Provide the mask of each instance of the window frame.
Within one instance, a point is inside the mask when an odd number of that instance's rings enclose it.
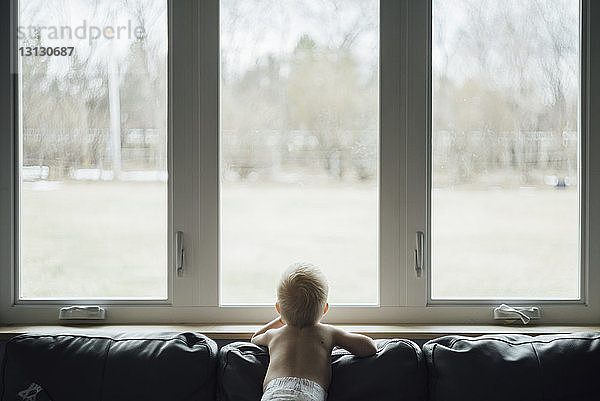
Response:
[[[430,273],[426,281],[427,306],[496,306],[502,303],[508,303],[516,305],[534,305],[546,310],[550,307],[563,306],[589,306],[589,287],[595,283],[590,281],[589,244],[587,240],[590,226],[588,189],[590,185],[588,172],[589,167],[589,125],[591,116],[588,112],[591,93],[588,86],[589,78],[588,73],[592,70],[590,66],[592,62],[588,38],[590,38],[591,17],[588,10],[589,6],[587,0],[583,0],[579,2],[580,16],[580,32],[579,37],[580,59],[579,84],[578,130],[580,134],[578,142],[579,180],[578,196],[579,244],[578,262],[579,266],[579,298],[562,300],[552,299],[503,298],[467,299],[433,299],[432,294],[432,279]],[[432,221],[431,212],[432,166],[432,146],[431,142],[432,130],[431,126],[432,116],[432,74],[430,70],[427,75],[428,84],[427,93],[428,99],[427,104],[428,120],[426,151],[426,178],[427,185],[425,218],[426,222],[425,239],[425,246],[427,250],[427,272],[431,271],[432,232],[431,227]],[[427,67],[432,65],[432,51],[430,38]],[[432,11],[430,7],[428,21],[432,24]],[[428,29],[428,34],[431,39],[432,29],[431,25]]]
[[[418,294],[426,293],[426,307],[446,309],[449,317],[457,321],[480,321],[479,310],[486,309],[490,314],[491,308],[502,303],[539,306],[542,311],[541,323],[567,323],[571,322],[588,323],[596,322],[600,312],[597,296],[600,286],[598,281],[600,277],[598,251],[590,246],[590,237],[594,238],[594,233],[599,232],[600,220],[590,212],[598,202],[598,191],[593,185],[600,177],[593,172],[598,170],[598,147],[593,145],[593,138],[590,134],[600,122],[592,111],[598,101],[598,86],[591,75],[591,71],[598,70],[600,59],[592,48],[599,33],[598,24],[593,24],[594,16],[600,15],[598,8],[593,8],[593,2],[585,0],[579,2],[580,8],[580,70],[579,74],[580,90],[580,98],[578,128],[580,133],[579,144],[579,169],[580,177],[579,200],[579,217],[580,227],[579,238],[580,298],[575,300],[533,299],[431,299],[431,274],[425,282],[426,288],[419,287]],[[416,219],[425,227],[426,271],[431,272],[431,177],[432,173],[431,156],[431,71],[427,71],[425,79],[427,80],[427,136],[415,139],[415,145],[409,156],[420,149],[426,148],[425,163],[417,162],[408,170],[418,177],[415,182],[420,183],[425,181],[427,188],[424,196],[423,192],[415,191],[414,202],[426,206],[415,208],[412,216],[419,215]],[[428,40],[427,69],[431,67],[431,24],[427,29]],[[431,7],[428,8],[428,23],[432,24]],[[412,98],[420,99],[419,92],[414,92]],[[410,116],[420,112],[416,110],[408,115]],[[420,132],[417,128],[410,132]],[[414,124],[418,125],[422,118]]]
[[[15,133],[18,128],[14,69],[17,13],[16,0],[1,3],[0,50],[12,56],[0,60],[0,122],[4,134],[0,136],[0,324],[59,323],[58,312],[61,306],[75,304],[101,304],[107,311],[106,324],[131,323],[261,323],[271,319],[275,313],[273,306],[220,306],[219,225],[219,1],[168,0],[169,41],[168,58],[168,98],[169,172],[168,299],[164,301],[87,300],[21,301],[16,299],[18,244],[15,234],[18,226],[18,183],[15,177],[17,162]],[[431,1],[380,0],[380,85],[379,306],[334,305],[324,320],[335,323],[437,323],[493,323],[492,307],[507,300],[465,301],[434,301],[430,299],[430,239],[429,234],[431,103]],[[600,142],[588,133],[600,129],[600,113],[594,113],[600,106],[600,74],[595,82],[590,71],[600,71],[600,39],[600,24],[592,24],[593,16],[600,17],[600,7],[589,0],[581,0],[581,90],[580,122],[581,142],[581,237],[582,299],[578,301],[513,301],[509,303],[541,306],[543,324],[595,324],[600,317],[600,247],[590,247],[590,240],[600,236],[600,215],[592,212],[600,209],[600,185],[589,185],[600,182]],[[183,278],[174,274],[173,236],[177,230],[185,234],[186,266]],[[415,234],[418,230],[425,232],[425,261],[422,278],[416,277],[414,266]]]

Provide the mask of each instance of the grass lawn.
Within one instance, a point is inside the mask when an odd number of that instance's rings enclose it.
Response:
[[[289,185],[284,187],[256,185],[245,187],[239,186],[223,187],[221,275],[222,279],[222,302],[227,303],[256,302],[275,302],[275,287],[282,270],[293,262],[308,261],[320,266],[328,278],[330,286],[330,300],[336,302],[377,303],[377,237],[378,233],[377,208],[377,195],[375,186],[319,186],[309,187]]]
[[[464,297],[505,298],[509,297],[532,298],[546,297],[561,298],[576,298],[578,294],[578,211],[576,190],[546,189],[532,189],[464,191],[437,190],[433,191],[432,236],[432,295],[439,298]]]
[[[22,201],[22,287],[21,292],[24,297],[51,297],[55,296],[74,297],[166,297],[167,226],[166,215],[166,185],[161,183],[66,182],[47,185],[40,183],[24,183]]]
[[[161,297],[166,295],[166,185],[161,183],[65,182],[61,183],[25,183],[23,190],[22,295],[26,297]],[[221,296],[224,303],[270,303],[275,301],[275,285],[282,269],[295,261],[310,261],[320,265],[330,280],[330,302],[377,302],[377,196],[372,186],[280,186],[255,184],[230,186],[223,189],[221,276]],[[550,189],[524,190],[435,190],[433,194],[433,293],[435,297],[472,296],[540,296],[577,297],[577,195],[575,191]]]

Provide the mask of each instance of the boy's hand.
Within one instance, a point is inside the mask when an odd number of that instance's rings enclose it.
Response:
[[[375,342],[369,337],[364,335],[346,332],[345,330],[338,328],[334,328],[335,332],[334,343],[338,346],[345,349],[355,355],[360,357],[364,357],[373,355],[378,351]]]
[[[263,345],[268,346],[268,339],[266,335],[268,330],[272,329],[276,329],[284,326],[286,324],[281,320],[281,316],[278,317],[265,325],[255,332],[251,339],[251,342],[258,345]]]

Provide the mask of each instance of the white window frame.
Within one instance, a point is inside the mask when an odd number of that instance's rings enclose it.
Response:
[[[140,323],[261,323],[273,317],[274,306],[219,306],[219,1],[169,0],[169,95],[168,142],[169,170],[168,297],[167,301],[142,301],[94,300],[20,301],[15,298],[18,255],[18,181],[14,178],[18,163],[14,133],[18,128],[15,103],[16,87],[15,62],[16,0],[0,3],[0,51],[13,56],[0,58],[0,229],[0,324],[57,324],[59,307],[74,304],[101,304],[107,309],[106,324]],[[429,216],[431,105],[431,5],[430,1],[380,0],[380,149],[379,306],[333,305],[325,320],[335,323],[431,323],[435,324],[464,323],[493,324],[492,307],[504,300],[480,301],[434,301],[430,300]],[[600,317],[600,246],[591,246],[600,235],[600,205],[600,138],[588,134],[600,130],[600,74],[594,82],[591,71],[600,71],[600,39],[600,24],[591,24],[594,19],[600,22],[600,4],[582,0],[582,51],[580,128],[582,150],[582,229],[581,238],[582,298],[577,301],[526,301],[519,303],[541,306],[543,324],[596,324]],[[173,238],[176,231],[185,232],[186,262],[184,277],[174,274]],[[422,278],[415,275],[414,249],[416,231],[426,232],[425,263]]]

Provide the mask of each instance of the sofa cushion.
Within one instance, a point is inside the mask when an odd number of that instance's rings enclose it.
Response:
[[[219,351],[218,359],[217,382],[217,386],[218,400],[225,401],[260,400],[262,393],[262,383],[265,376],[269,360],[268,349],[248,342],[235,342],[224,346]]]
[[[328,394],[328,400],[350,401],[357,400],[370,400],[425,401],[426,375],[425,365],[420,348],[412,341],[399,339],[376,340],[378,351],[374,356],[363,358],[356,357],[344,350],[334,350],[332,354],[332,376]],[[268,366],[269,358],[267,349],[247,342],[238,342],[223,346],[219,352],[218,387],[219,401],[255,401],[260,399],[262,394],[262,384]]]
[[[546,335],[533,337],[524,335],[489,335],[477,337],[447,336],[427,342],[423,348],[427,363],[429,375],[429,399],[433,401],[510,400],[578,401],[597,400],[600,393],[600,382],[595,378],[600,370],[600,333],[575,333],[562,335]]]
[[[217,346],[214,342],[201,334],[193,333],[133,333],[109,335],[105,333],[91,334],[21,335],[7,342],[1,371],[3,384],[0,393],[0,400],[15,400],[17,394],[35,383],[42,387],[53,401],[93,401],[109,400],[114,401],[140,399],[147,400],[195,400],[214,399]]]

